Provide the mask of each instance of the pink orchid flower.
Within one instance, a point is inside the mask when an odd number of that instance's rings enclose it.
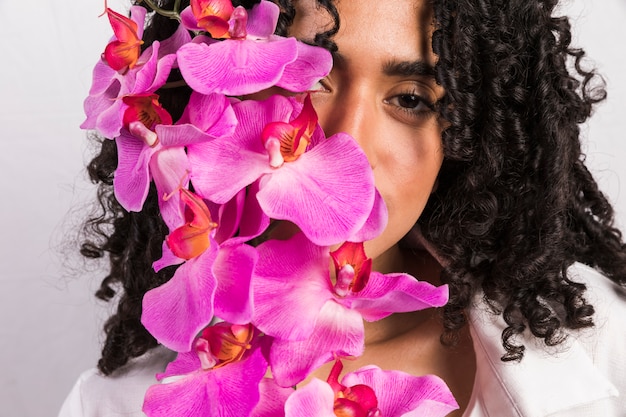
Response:
[[[251,278],[258,256],[255,248],[242,244],[240,240],[232,239],[219,244],[215,239],[218,224],[214,222],[210,209],[200,197],[188,190],[180,188],[180,198],[185,203],[184,223],[168,235],[163,246],[163,258],[154,264],[155,270],[182,263],[168,282],[147,292],[143,297],[141,321],[146,328],[160,343],[173,350],[184,353],[191,349],[193,337],[212,320],[215,313],[223,319],[236,323],[249,322],[252,315]]]
[[[267,369],[267,363],[262,354],[258,334],[251,325],[233,325],[229,323],[220,323],[206,328],[195,341],[193,351],[179,354],[176,360],[169,364],[164,374],[156,375],[163,383],[149,387],[144,399],[143,410],[148,417],[235,417],[248,416],[259,402],[260,396],[260,386]],[[163,378],[170,378],[169,382]]]
[[[378,208],[385,203],[376,196],[373,174],[366,156],[355,140],[343,132],[325,139],[309,100],[301,108],[296,99],[279,96],[273,96],[263,101],[246,100],[233,105],[239,124],[232,138],[194,144],[188,147],[188,156],[192,169],[191,178],[198,193],[209,200],[222,203],[232,198],[237,192],[258,180],[259,186],[257,198],[262,209],[270,218],[294,222],[313,242],[322,245],[329,245],[348,240],[371,222],[371,236],[384,228],[386,210]],[[372,211],[379,215],[371,216]]]
[[[140,211],[145,201],[152,179],[156,185],[162,217],[170,229],[178,226],[180,206],[177,190],[181,185],[181,180],[187,177],[190,170],[184,146],[199,142],[212,140],[218,137],[227,137],[233,132],[237,122],[229,101],[222,95],[205,96],[193,93],[182,117],[177,125],[172,125],[171,116],[159,105],[156,94],[125,96],[122,101],[128,106],[123,117],[125,127],[116,141],[118,152],[118,166],[114,180],[114,188],[117,199],[124,208],[130,211]]]
[[[250,94],[275,86],[298,92],[307,91],[320,79],[328,74],[332,66],[332,58],[329,52],[321,48],[304,44],[293,38],[285,38],[273,35],[279,17],[279,7],[270,1],[263,0],[249,11],[242,7],[232,8],[227,7],[228,1],[208,0],[192,1],[192,5],[181,13],[181,22],[190,30],[206,30],[216,38],[227,38],[220,42],[210,41],[202,43],[195,42],[182,46],[178,52],[178,62],[183,76],[190,87],[199,92],[206,94],[215,92],[235,96]]]
[[[181,27],[168,39],[160,43],[156,41],[142,53],[136,60],[130,56],[115,58],[115,54],[122,54],[118,50],[121,46],[107,47],[108,51],[104,53],[104,58],[97,63],[93,71],[93,81],[88,96],[84,102],[84,109],[87,117],[80,127],[84,129],[92,129],[96,130],[105,137],[111,139],[119,136],[123,125],[123,115],[128,106],[121,98],[128,95],[148,94],[152,93],[165,84],[171,69],[175,64],[176,57],[175,53],[178,48],[192,39],[186,30]],[[134,6],[130,8],[131,14],[130,21],[137,25],[136,38],[140,39],[142,35],[146,12],[145,8],[138,6]],[[123,39],[131,41],[136,36],[124,35]],[[124,31],[128,32],[130,27],[135,28],[130,23],[126,23]],[[129,68],[125,71],[118,71],[121,64]],[[109,45],[115,45],[119,40],[115,38]],[[116,34],[120,31],[114,29]]]
[[[439,377],[432,375],[417,377],[398,371],[384,371],[375,366],[368,366],[345,375],[339,384],[338,377],[343,365],[337,360],[326,383],[318,379],[314,379],[304,387],[295,391],[287,400],[285,406],[285,417],[336,417],[340,416],[365,417],[442,417],[459,407],[448,387]]]
[[[259,258],[252,283],[255,308],[253,322],[264,333],[276,338],[270,350],[270,361],[274,378],[282,386],[292,386],[303,380],[310,371],[339,356],[360,356],[363,351],[364,336],[363,319],[370,321],[379,320],[393,313],[414,311],[426,308],[442,306],[447,302],[448,294],[447,285],[436,287],[427,282],[419,281],[408,274],[394,273],[385,275],[372,270],[366,277],[370,261],[354,255],[354,248],[344,246],[333,254],[340,267],[336,272],[337,279],[333,284],[328,267],[330,259],[328,248],[314,245],[300,232],[287,241],[271,240],[258,246]]]

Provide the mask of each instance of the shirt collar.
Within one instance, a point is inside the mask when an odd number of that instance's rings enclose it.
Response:
[[[473,401],[485,410],[487,415],[510,415],[513,409],[519,416],[530,417],[542,417],[609,397],[618,396],[618,390],[596,367],[582,345],[573,337],[568,337],[565,342],[554,347],[546,347],[543,342],[526,332],[518,339],[526,348],[522,362],[504,362],[499,359],[504,352],[501,342],[501,335],[506,325],[501,315],[493,314],[484,303],[480,302],[472,310],[470,317],[470,326],[477,362]]]

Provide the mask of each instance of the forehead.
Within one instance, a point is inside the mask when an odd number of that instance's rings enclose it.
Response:
[[[432,24],[432,11],[428,0],[334,0],[340,19],[339,32],[332,38],[338,45],[340,54],[349,56],[356,53],[369,54],[373,56],[388,56],[395,59],[399,58],[408,60],[421,59],[434,65],[434,57],[431,46]],[[334,27],[329,13],[314,0],[295,0],[296,16],[290,34],[311,42],[316,34]]]

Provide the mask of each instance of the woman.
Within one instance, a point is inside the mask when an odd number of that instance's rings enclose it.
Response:
[[[376,185],[388,209],[389,221],[383,233],[364,245],[378,273],[406,272],[435,284],[448,284],[450,297],[441,317],[434,309],[393,315],[365,326],[365,351],[361,357],[343,363],[347,372],[369,364],[417,375],[436,374],[446,382],[460,406],[451,416],[621,416],[626,408],[626,371],[623,348],[617,340],[625,327],[617,318],[626,310],[622,292],[626,282],[626,248],[613,224],[613,211],[585,166],[580,146],[578,125],[588,119],[593,105],[604,98],[604,90],[596,85],[596,75],[579,66],[585,52],[570,48],[569,21],[552,15],[557,1],[435,1],[417,0],[340,2],[304,0],[293,2],[280,0],[281,14],[277,31],[324,47],[333,52],[333,68],[310,96],[326,136],[345,131],[357,140],[373,170]],[[111,256],[111,269],[96,296],[110,301],[121,287],[118,310],[105,325],[107,336],[98,369],[106,378],[93,372],[84,375],[66,403],[62,415],[139,415],[145,390],[171,358],[140,323],[143,294],[171,279],[173,268],[154,273],[149,266],[160,256],[161,244],[168,230],[159,215],[154,188],[140,213],[126,212],[110,191],[117,162],[114,143],[103,140],[101,152],[88,166],[93,180],[100,183],[104,212],[87,225],[97,236],[82,247],[85,257]],[[180,116],[191,92],[172,71],[169,87],[159,90],[160,100],[176,121]],[[156,15],[144,34],[145,45],[170,36],[176,28],[176,21]],[[331,367],[329,362],[311,375],[325,380]],[[283,223],[273,233],[290,235],[295,232]]]

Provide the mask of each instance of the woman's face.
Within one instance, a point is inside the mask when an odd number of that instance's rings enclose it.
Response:
[[[432,71],[435,60],[431,47],[431,12],[423,0],[344,0],[336,2],[341,21],[340,31],[333,38],[338,47],[332,71],[321,83],[320,91],[313,94],[312,98],[322,126],[327,136],[340,132],[346,132],[355,138],[365,152],[375,175],[375,183],[387,206],[389,213],[389,223],[382,235],[366,244],[366,251],[379,270],[388,268],[397,243],[414,225],[421,213],[433,189],[443,158],[441,139],[441,127],[435,113],[429,108],[444,92],[435,82]],[[297,13],[291,34],[310,41],[330,23],[329,16],[323,9],[316,9],[314,0],[298,0]]]

